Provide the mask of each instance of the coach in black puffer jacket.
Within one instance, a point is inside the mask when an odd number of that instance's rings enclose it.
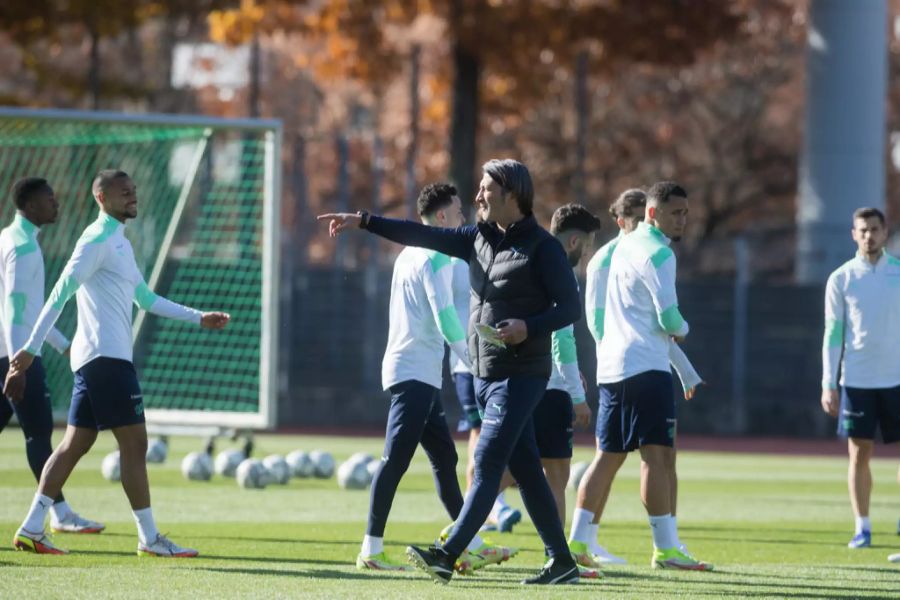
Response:
[[[579,296],[574,275],[561,244],[537,224],[532,213],[533,186],[526,166],[514,160],[491,160],[483,166],[484,173],[475,202],[482,222],[477,225],[448,230],[364,214],[325,214],[318,218],[330,220],[330,235],[356,226],[401,244],[424,247],[468,261],[472,296],[469,324],[469,348],[475,376],[476,401],[483,414],[481,433],[475,453],[475,477],[461,514],[452,516],[457,526],[442,547],[407,549],[418,557],[415,563],[435,577],[449,580],[455,562],[487,518],[497,494],[503,472],[507,466],[519,486],[530,515],[552,559],[538,576],[524,583],[569,583],[578,580],[579,572],[569,552],[556,505],[541,466],[535,438],[532,414],[543,395],[551,372],[551,334],[580,318]],[[494,345],[477,332],[476,325],[494,326],[499,343]]]

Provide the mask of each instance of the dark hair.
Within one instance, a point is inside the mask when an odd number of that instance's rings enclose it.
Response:
[[[453,198],[458,194],[457,189],[454,185],[447,183],[433,183],[425,186],[421,191],[417,199],[417,211],[420,216],[431,216],[439,210],[452,204]]]
[[[532,211],[534,191],[531,176],[526,166],[521,162],[511,159],[492,159],[485,163],[482,168],[484,173],[488,174],[494,182],[498,184],[503,191],[512,193],[515,197],[520,212],[525,216],[531,215]]]
[[[878,218],[883,227],[886,223],[886,219],[882,211],[876,208],[870,207],[862,207],[853,212],[853,220],[861,219]]]
[[[560,207],[554,212],[551,221],[550,232],[554,235],[571,230],[577,230],[589,234],[601,228],[601,222],[599,218],[592,214],[582,205],[570,203]]]
[[[44,178],[36,177],[24,177],[15,182],[12,189],[12,198],[17,209],[24,209],[27,203],[37,194],[50,188],[48,181]]]
[[[609,207],[609,213],[614,219],[621,218],[633,219],[636,218],[643,218],[647,200],[647,194],[642,190],[638,188],[632,188],[621,193]]]
[[[111,182],[121,178],[126,178],[130,176],[127,173],[121,170],[113,169],[106,169],[98,172],[93,181],[92,186],[92,192],[95,196],[101,191],[105,192]]]
[[[647,193],[647,202],[655,204],[666,203],[672,197],[688,198],[688,193],[678,184],[671,181],[663,181],[655,183],[651,186]]]

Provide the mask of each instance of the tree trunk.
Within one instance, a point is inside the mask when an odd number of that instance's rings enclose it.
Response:
[[[476,141],[479,109],[479,85],[480,65],[479,58],[456,42],[453,51],[453,60],[455,69],[452,94],[452,114],[450,144],[450,177],[457,187],[464,211],[468,216],[476,191],[475,170],[477,155]]]
[[[576,111],[576,151],[574,171],[574,186],[576,202],[582,205],[586,204],[586,179],[585,162],[587,150],[587,134],[590,121],[589,108],[589,99],[587,85],[589,56],[587,50],[581,50],[577,55],[576,72],[575,105]]]
[[[419,114],[420,110],[419,93],[419,79],[421,47],[417,44],[412,47],[410,58],[410,142],[407,149],[406,166],[406,194],[407,218],[413,220],[416,216],[417,183],[416,172],[416,164],[419,141]]]
[[[258,33],[254,33],[250,47],[250,59],[249,64],[250,74],[248,101],[248,113],[251,118],[256,118],[260,116],[261,61],[261,54],[260,39]]]
[[[92,110],[99,110],[100,106],[101,87],[100,82],[100,57],[99,50],[100,36],[93,18],[89,18],[87,23],[90,42],[88,80],[88,88],[91,99],[91,106]]]

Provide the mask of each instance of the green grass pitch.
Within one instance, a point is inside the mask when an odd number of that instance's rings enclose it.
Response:
[[[63,598],[358,598],[667,598],[671,597],[836,598],[900,598],[900,566],[886,562],[887,554],[900,551],[896,530],[900,509],[896,459],[874,460],[873,548],[853,551],[845,548],[853,526],[845,482],[845,458],[692,453],[679,455],[681,536],[695,555],[716,565],[715,573],[660,572],[649,569],[650,534],[638,496],[638,460],[630,457],[614,487],[601,530],[603,544],[629,561],[627,566],[607,569],[605,579],[557,588],[523,589],[517,581],[536,572],[543,561],[542,547],[527,517],[512,534],[494,534],[494,542],[522,547],[521,554],[502,566],[485,569],[472,578],[455,577],[449,586],[438,587],[420,573],[400,574],[359,572],[353,565],[364,531],[369,493],[340,490],[334,480],[299,480],[263,490],[240,490],[232,479],[214,478],[210,483],[186,482],[179,473],[180,459],[190,451],[202,449],[198,438],[174,438],[165,465],[150,465],[154,512],[161,529],[181,544],[198,547],[203,557],[192,560],[146,559],[135,556],[136,532],[122,489],[102,479],[99,467],[103,456],[115,447],[111,434],[102,434],[95,448],[82,461],[64,491],[72,505],[87,516],[107,522],[108,530],[100,535],[57,535],[54,540],[73,551],[68,557],[40,556],[13,551],[10,541],[36,489],[26,467],[21,432],[13,428],[0,436],[0,597]],[[407,543],[427,544],[448,521],[436,497],[425,457],[420,451],[400,487],[386,532],[387,553],[400,558]],[[339,462],[358,450],[380,455],[380,439],[285,436],[257,437],[257,455],[321,448],[332,452]],[[592,450],[578,447],[575,460],[588,460]],[[522,505],[515,491],[508,496],[515,505]]]

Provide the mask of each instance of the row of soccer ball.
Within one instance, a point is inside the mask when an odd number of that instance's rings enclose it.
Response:
[[[286,484],[291,477],[330,479],[335,473],[335,460],[329,452],[317,450],[308,453],[302,450],[293,451],[285,457],[273,454],[261,460],[246,457],[243,451],[235,449],[221,451],[214,459],[206,452],[192,452],[185,456],[181,463],[181,472],[186,479],[193,481],[209,481],[214,473],[224,477],[234,477],[241,488],[260,489],[273,484]],[[339,486],[345,489],[367,489],[380,463],[367,453],[356,453],[337,468],[337,479]],[[102,461],[101,470],[103,477],[110,481],[120,481],[120,454],[116,451],[107,455]],[[148,462],[163,463],[167,455],[167,445],[153,441],[148,448]]]

